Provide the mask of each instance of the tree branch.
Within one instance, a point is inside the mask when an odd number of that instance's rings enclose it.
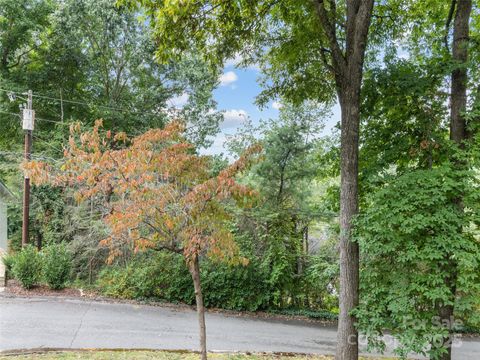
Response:
[[[331,17],[325,7],[324,0],[314,0],[317,14],[327,37],[332,54],[332,58],[334,63],[333,69],[334,68],[336,73],[344,73],[346,66],[346,62],[345,57],[339,45],[336,34],[335,23],[335,18],[333,18],[333,24]]]
[[[449,46],[448,43],[448,37],[450,26],[452,21],[456,6],[456,0],[452,0],[448,15],[445,27],[444,44],[447,51],[450,52]]]

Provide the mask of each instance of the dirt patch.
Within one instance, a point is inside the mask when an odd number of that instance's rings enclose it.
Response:
[[[48,296],[59,297],[85,298],[92,299],[99,297],[99,294],[91,291],[85,291],[81,289],[71,288],[67,288],[59,290],[51,290],[48,286],[44,285],[39,285],[27,290],[22,287],[18,281],[11,279],[7,281],[7,285],[5,289],[4,294],[9,295],[25,297],[44,297]]]

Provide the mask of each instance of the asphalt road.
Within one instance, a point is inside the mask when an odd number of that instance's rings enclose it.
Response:
[[[14,298],[0,297],[0,350],[43,348],[118,348],[167,349],[196,349],[198,342],[196,312],[191,310],[166,307],[110,303],[79,300],[38,298]],[[207,318],[207,341],[209,350],[226,351],[263,351],[333,354],[335,349],[336,328],[298,321],[280,321],[231,316],[217,313],[208,313]],[[480,340],[462,340],[454,350],[454,360],[480,359]]]

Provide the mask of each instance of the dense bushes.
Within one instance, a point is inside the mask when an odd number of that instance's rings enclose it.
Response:
[[[280,309],[296,312],[307,309],[316,310],[326,310],[335,313],[337,309],[337,296],[329,293],[327,289],[328,284],[334,284],[338,267],[329,263],[330,254],[323,248],[323,255],[309,258],[301,275],[285,289],[280,288],[269,259],[252,258],[247,266],[235,266],[203,260],[201,267],[201,279],[206,307],[250,311]],[[181,255],[160,251],[145,251],[110,266],[104,266],[96,281],[96,285],[103,295],[116,298],[139,299],[154,299],[194,305],[195,301],[191,276]],[[66,286],[72,272],[72,255],[65,244],[51,244],[39,253],[33,246],[28,246],[21,251],[8,257],[6,261],[12,269],[13,276],[20,281],[24,287],[29,288],[43,281],[53,289],[60,289]],[[279,292],[286,300],[279,304],[277,300]]]
[[[118,265],[105,267],[101,272],[97,281],[97,284],[102,293],[108,296],[120,298],[155,298],[175,302],[183,302],[189,304],[194,303],[194,295],[190,275],[185,265],[181,256],[175,254],[160,252],[149,251],[135,257],[125,266]]]
[[[10,268],[14,278],[18,280],[24,288],[29,289],[43,281],[47,283],[51,289],[60,289],[64,288],[70,277],[71,267],[71,255],[64,244],[51,244],[39,253],[34,246],[28,245],[18,252],[13,255],[9,255],[4,261],[7,265],[7,269]]]
[[[21,283],[24,288],[29,289],[36,285],[41,279],[42,263],[41,255],[37,251],[31,244],[25,247],[13,257],[12,272],[15,278]]]
[[[145,253],[137,255],[125,265],[108,266],[103,269],[97,281],[98,288],[104,295],[118,298],[141,299],[151,298],[174,302],[191,304],[195,302],[191,277],[182,257],[178,255],[169,253],[149,251]],[[271,309],[275,306],[274,300],[275,290],[270,280],[271,272],[269,267],[257,260],[253,260],[246,266],[231,266],[204,260],[201,266],[201,278],[204,296],[204,302],[207,307],[251,311]],[[329,280],[328,276],[332,270],[327,268],[324,273],[320,273],[325,264],[321,263],[315,267],[307,268],[305,275],[298,280],[298,287],[303,296],[312,299],[313,308],[321,308],[335,311],[337,307],[337,299],[335,295],[330,295],[326,289]],[[311,281],[322,280],[324,285],[318,284],[308,291],[316,294],[307,293],[303,295],[303,287],[308,287]],[[285,307],[293,307],[292,303],[286,303]],[[314,263],[319,262],[318,258],[314,258]]]
[[[179,302],[191,304],[195,301],[191,276],[181,256],[174,254],[162,252],[149,252],[138,256],[126,266],[116,266],[106,267],[101,273],[97,282],[101,291],[108,296],[123,298],[154,298],[174,302]],[[204,261],[202,265],[201,274],[205,306],[239,310],[249,310],[253,311],[267,306],[270,292],[263,273],[253,263],[246,267],[240,266],[235,267]]]
[[[43,252],[43,274],[45,282],[49,285],[50,288],[58,290],[64,288],[70,277],[72,260],[71,255],[64,244],[52,244],[45,248]]]
[[[5,266],[7,274],[11,273],[13,265],[14,260],[14,256],[11,254],[3,254],[2,259],[2,261]]]
[[[268,281],[268,273],[266,269],[261,268],[260,264],[256,262],[251,262],[246,266],[232,266],[209,262],[204,262],[202,270],[202,284],[204,291],[204,302],[207,307],[212,307],[236,310],[243,310],[254,311],[267,308],[270,302],[271,296],[271,290]]]

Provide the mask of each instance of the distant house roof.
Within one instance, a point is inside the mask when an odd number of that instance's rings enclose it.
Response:
[[[8,189],[4,183],[0,180],[0,198],[5,200],[8,201],[13,200],[15,197],[12,192]]]

